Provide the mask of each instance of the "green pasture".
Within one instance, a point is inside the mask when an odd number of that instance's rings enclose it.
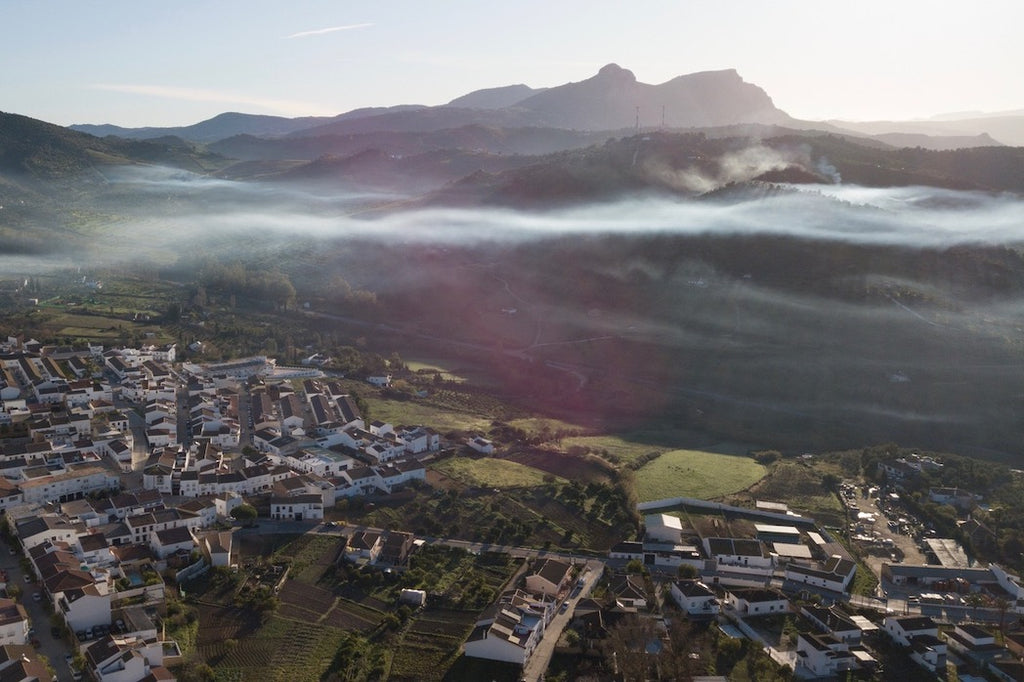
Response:
[[[765,474],[765,467],[747,457],[696,450],[671,450],[662,454],[656,459],[640,468],[636,473],[637,496],[640,502],[681,496],[705,499],[713,499],[745,489],[760,480]]]
[[[570,432],[579,432],[583,429],[578,425],[556,419],[535,417],[510,420],[508,424],[515,428],[520,429],[531,436],[538,435],[546,430],[552,433],[557,431]]]
[[[650,452],[664,452],[670,449],[664,446],[629,440],[629,436],[609,435],[600,436],[583,436],[566,438],[562,442],[562,446],[566,448],[573,446],[586,447],[599,454],[605,452],[623,462],[627,463]]]
[[[444,460],[434,465],[434,469],[452,478],[471,486],[498,488],[531,487],[543,485],[545,473],[533,468],[518,463],[500,459],[490,458],[475,459],[462,457],[456,457]]]
[[[367,394],[365,398],[373,418],[396,425],[421,425],[428,426],[442,433],[454,430],[460,430],[470,432],[487,432],[491,426],[491,419],[479,415],[453,411],[447,408],[436,406],[413,400],[390,400]]]

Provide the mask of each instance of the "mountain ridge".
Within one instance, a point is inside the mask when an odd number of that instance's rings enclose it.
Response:
[[[522,84],[477,90],[438,106],[406,105],[355,110],[332,117],[303,117],[294,119],[228,112],[189,126],[166,128],[124,128],[106,125],[72,125],[71,129],[98,135],[112,134],[141,139],[172,134],[194,142],[208,143],[238,135],[309,137],[333,134],[361,134],[374,131],[425,132],[474,125],[523,128],[548,127],[578,130],[624,130],[637,126],[637,106],[642,111],[642,127],[664,126],[685,128],[736,123],[786,123],[794,120],[776,107],[769,96],[760,87],[745,82],[734,69],[683,74],[657,86],[637,81],[632,72],[610,63],[586,80],[538,90]]]

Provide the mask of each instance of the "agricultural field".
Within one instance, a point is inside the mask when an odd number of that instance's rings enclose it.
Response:
[[[764,476],[766,468],[749,457],[694,450],[673,450],[664,453],[640,468],[636,473],[637,496],[640,502],[681,496],[714,499],[748,488]]]
[[[269,680],[284,682],[320,679],[328,669],[336,651],[345,636],[345,631],[317,623],[301,622],[275,615],[252,635],[239,639],[229,639],[201,646],[200,653],[213,669],[218,679]]]
[[[432,465],[435,470],[468,486],[495,488],[515,488],[539,486],[545,483],[545,473],[531,467],[512,461],[490,457],[476,457],[460,456],[445,459]]]
[[[259,541],[246,541],[244,564],[253,569],[271,563],[290,563],[289,577],[275,598],[241,574],[218,569],[185,587],[199,620],[195,652],[212,667],[217,680],[300,680],[337,679],[338,673],[353,679],[441,679],[460,657],[460,647],[482,608],[489,605],[523,563],[501,554],[474,554],[441,546],[425,546],[411,556],[407,571],[394,574],[333,561],[343,540],[336,536],[309,533],[298,536],[262,536]],[[398,606],[397,595],[404,586],[427,590],[432,604],[420,613]]]
[[[563,479],[588,483],[609,483],[615,476],[610,464],[596,456],[580,456],[547,447],[533,447],[531,448],[515,448],[503,453],[500,457],[555,476],[559,480]]]
[[[290,579],[302,581],[311,584],[316,584],[323,575],[326,568],[333,564],[344,544],[343,539],[337,536],[306,534],[299,537],[276,553],[278,558],[289,557],[291,562]]]
[[[422,612],[408,625],[400,642],[395,648],[389,678],[391,680],[442,680],[460,654],[461,645],[473,628],[477,615],[473,612],[428,608]]]

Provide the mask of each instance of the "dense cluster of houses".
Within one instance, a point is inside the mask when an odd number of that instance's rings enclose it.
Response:
[[[242,500],[233,494],[178,506],[155,490],[38,504],[29,502],[5,511],[13,533],[28,564],[31,582],[25,586],[26,598],[48,603],[57,619],[81,641],[94,678],[102,680],[141,680],[154,673],[157,679],[169,679],[163,666],[164,649],[151,617],[164,599],[164,576],[176,576],[208,566],[228,566],[231,561],[231,533],[217,530],[214,525],[227,519],[231,509]],[[0,641],[7,641],[4,604],[0,599]],[[26,628],[18,623],[16,643],[26,643]]]
[[[163,576],[186,578],[210,567],[232,565],[232,534],[218,529],[247,497],[274,520],[320,520],[340,497],[389,492],[411,481],[426,479],[423,458],[441,449],[440,435],[425,426],[397,427],[381,422],[365,422],[355,401],[332,382],[308,375],[298,391],[291,381],[266,379],[275,363],[260,357],[213,365],[175,364],[176,346],[107,349],[46,347],[32,340],[9,338],[0,345],[0,426],[24,428],[24,436],[0,441],[0,503],[35,577],[32,598],[46,602],[84,645],[91,674],[101,680],[169,679],[163,666],[163,647],[146,612],[163,599]],[[350,538],[345,550],[349,560],[375,563],[404,560],[413,545],[411,534],[391,534]],[[21,604],[0,599],[0,644],[26,644],[29,622]],[[121,494],[123,476],[132,471],[133,453],[144,458],[140,488]],[[240,457],[246,401],[253,447]],[[143,608],[123,606],[142,601]]]

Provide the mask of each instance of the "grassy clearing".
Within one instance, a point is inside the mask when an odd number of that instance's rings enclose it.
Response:
[[[604,453],[624,462],[629,462],[650,452],[657,452],[662,453],[668,451],[668,447],[653,445],[646,443],[629,441],[627,436],[604,435],[606,436],[586,436],[565,438],[562,446],[567,448],[571,446],[585,447],[600,454]]]
[[[749,458],[695,450],[671,450],[636,471],[636,480],[638,499],[644,501],[683,496],[712,499],[749,487],[764,476],[765,468]]]
[[[613,434],[564,438],[563,447],[573,446],[584,447],[595,453],[616,461],[627,463],[652,452],[663,453],[683,447],[698,448],[702,451],[719,454],[743,456],[758,447],[749,444],[731,441],[708,444],[694,434],[686,431],[649,429]]]
[[[551,433],[559,431],[568,432],[579,432],[583,429],[578,425],[556,419],[542,418],[522,418],[509,421],[510,426],[522,430],[531,436],[540,435],[545,429]]]
[[[823,487],[823,477],[825,473],[835,473],[832,467],[814,462],[808,463],[801,460],[782,460],[773,464],[768,474],[751,492],[756,499],[762,499],[786,502],[791,509],[809,512],[813,515],[842,513],[843,508],[836,496]]]
[[[498,488],[529,487],[543,485],[545,473],[536,469],[512,461],[490,458],[482,458],[478,459],[458,457],[453,457],[438,463],[433,468],[450,477],[472,486]]]
[[[427,358],[419,358],[414,360],[404,359],[405,363],[410,371],[419,374],[440,374],[443,380],[462,383],[472,380],[478,383],[478,373],[470,368],[455,367],[443,360]]]
[[[374,419],[379,419],[395,425],[422,425],[429,426],[442,433],[454,430],[487,432],[491,426],[491,419],[478,415],[458,412],[412,400],[402,401],[385,399],[367,394],[366,399]]]
[[[54,313],[50,311],[49,318],[40,322],[40,326],[56,335],[77,338],[83,338],[105,340],[121,338],[134,332],[142,333],[149,332],[156,334],[152,342],[164,342],[167,337],[162,333],[158,325],[143,325],[125,320],[122,318],[63,312]]]

